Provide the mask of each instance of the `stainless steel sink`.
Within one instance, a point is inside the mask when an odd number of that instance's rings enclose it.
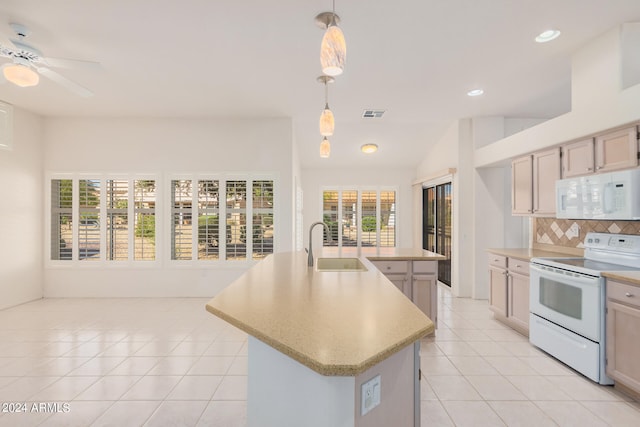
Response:
[[[367,269],[361,261],[357,258],[318,258],[316,266],[317,271],[367,271]]]

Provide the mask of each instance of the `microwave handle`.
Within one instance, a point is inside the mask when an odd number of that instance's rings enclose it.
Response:
[[[614,212],[614,191],[615,191],[613,183],[605,183],[603,190],[603,212],[607,214]]]

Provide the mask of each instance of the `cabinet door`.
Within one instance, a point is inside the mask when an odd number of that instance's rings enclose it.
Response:
[[[385,274],[385,278],[386,277],[401,291],[410,299],[412,298],[412,295],[410,283],[407,279],[407,274]]]
[[[631,127],[596,137],[595,148],[596,172],[604,172],[628,168],[632,168],[638,166],[638,146],[637,131],[636,127]]]
[[[510,271],[508,277],[508,285],[509,307],[508,316],[513,323],[522,329],[528,331],[529,327],[529,276],[521,274],[514,273]]]
[[[550,215],[555,217],[556,211],[556,196],[555,187],[556,181],[560,179],[560,147],[548,150],[538,152],[533,155],[533,212],[535,215],[546,216]]]
[[[594,172],[594,142],[593,137],[585,140],[580,141],[564,145],[561,147],[562,153],[562,178],[566,178],[590,174]]]
[[[490,276],[489,283],[489,301],[490,309],[497,314],[507,317],[507,272],[506,270],[493,267],[489,267],[489,272]]]
[[[606,321],[607,325],[606,338],[606,347],[607,361],[606,372],[613,379],[640,393],[640,357],[640,309],[615,302],[609,299],[607,305]]]
[[[512,215],[530,215],[532,212],[532,189],[533,179],[532,170],[533,164],[531,155],[519,158],[512,161]]]
[[[435,274],[419,274],[413,276],[412,285],[412,300],[416,306],[424,312],[426,316],[430,318],[437,327],[437,283]]]

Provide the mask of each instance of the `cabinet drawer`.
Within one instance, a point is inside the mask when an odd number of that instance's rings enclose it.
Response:
[[[607,298],[616,300],[636,307],[640,307],[640,287],[615,281],[607,280],[606,287]]]
[[[508,268],[510,272],[518,273],[529,276],[529,268],[530,262],[522,260],[513,258],[508,258]]]
[[[506,269],[507,267],[507,257],[491,253],[489,253],[488,256],[488,261],[490,265]]]
[[[437,261],[413,261],[413,272],[416,273],[436,273],[437,271]]]
[[[390,273],[408,273],[408,261],[373,261],[373,263],[376,267],[380,271],[385,274]]]

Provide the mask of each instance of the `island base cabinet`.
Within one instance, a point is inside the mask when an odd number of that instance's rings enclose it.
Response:
[[[607,280],[607,310],[606,319],[607,323],[606,346],[607,359],[606,372],[615,381],[617,385],[621,384],[636,397],[640,396],[640,355],[640,302],[636,301],[640,295],[640,288],[634,286]]]
[[[419,383],[418,375],[419,357],[415,347],[418,343],[408,346],[364,372],[355,376],[323,376],[253,337],[249,337],[248,369],[247,427],[285,427],[289,426],[322,427],[330,426],[334,427],[415,427],[420,425],[419,406]],[[362,384],[380,375],[380,404],[365,414],[361,414],[361,394]]]
[[[437,279],[435,274],[419,274],[413,275],[412,284],[412,300],[432,321],[437,329]]]

